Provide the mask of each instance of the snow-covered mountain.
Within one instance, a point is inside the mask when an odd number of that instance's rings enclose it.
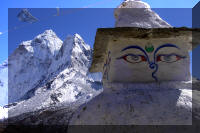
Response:
[[[7,109],[5,109],[2,107],[1,106],[2,106],[8,103],[8,96],[7,98],[8,92],[8,67],[7,63],[8,64],[6,60],[5,62],[0,65],[0,115],[0,120],[6,118],[7,118],[8,114],[7,111],[8,113]]]
[[[8,96],[7,98],[8,91],[8,87],[7,89],[8,83],[7,85],[8,81],[8,68],[7,64],[8,64],[6,60],[5,62],[0,65],[0,106],[4,105],[4,104],[8,103]]]
[[[101,73],[92,74],[87,71],[91,63],[92,57],[92,50],[89,45],[84,42],[80,35],[76,34],[72,36],[68,36],[64,41],[60,40],[52,30],[46,30],[45,32],[35,37],[33,40],[22,42],[16,50],[9,56],[8,63],[8,70],[9,79],[8,81],[9,87],[8,100],[9,104],[3,108],[9,108],[9,117],[17,116],[24,113],[31,112],[51,107],[57,107],[65,105],[66,106],[77,103],[79,105],[89,100],[100,93],[102,90],[101,77]]]

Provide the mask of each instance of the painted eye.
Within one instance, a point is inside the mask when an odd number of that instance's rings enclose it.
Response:
[[[167,54],[165,55],[158,55],[157,58],[157,62],[162,61],[163,62],[170,63],[175,62],[186,57],[174,54]]]
[[[126,61],[130,63],[139,63],[143,61],[147,61],[146,57],[142,55],[137,55],[129,54],[127,55],[126,55],[122,57],[120,58],[122,58]]]

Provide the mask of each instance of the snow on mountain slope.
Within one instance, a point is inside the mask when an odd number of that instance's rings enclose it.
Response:
[[[4,120],[4,119],[8,118],[8,110],[0,106],[0,121]]]
[[[0,106],[2,106],[8,103],[8,96],[7,98],[8,90],[8,83],[7,85],[8,81],[8,68],[7,66],[8,64],[6,60],[4,63],[0,65]]]
[[[76,34],[73,36],[68,36],[64,42],[61,41],[52,30],[46,30],[45,32],[39,35],[32,40],[21,43],[19,46],[9,58],[8,60],[9,62],[8,69],[9,67],[9,88],[8,99],[10,104],[4,107],[9,109],[9,117],[17,116],[23,113],[31,112],[35,111],[49,107],[62,106],[64,105],[67,106],[75,102],[79,104],[86,102],[95,96],[99,94],[102,90],[102,85],[100,81],[101,77],[101,74],[93,74],[89,73],[88,69],[91,63],[92,55],[92,50],[89,45],[84,42],[80,35]]]
[[[48,69],[49,67],[52,63],[59,50],[62,45],[62,41],[58,38],[52,30],[48,30],[41,34],[39,35],[32,40],[30,41],[22,42],[19,46],[9,58],[8,60],[9,64],[9,81],[8,79],[9,87],[9,93],[8,95],[9,99],[9,103],[18,101],[24,95],[30,90],[39,85],[41,81],[45,79],[47,74],[48,74]]]

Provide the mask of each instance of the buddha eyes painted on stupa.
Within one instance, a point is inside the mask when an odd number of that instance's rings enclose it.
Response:
[[[126,47],[121,50],[121,52],[125,52],[127,53],[115,59],[119,60],[123,59],[125,61],[132,64],[141,63],[143,62],[144,63],[148,64],[148,67],[153,70],[152,74],[152,78],[154,78],[157,82],[158,80],[156,75],[155,75],[158,70],[159,66],[159,62],[168,63],[173,63],[185,58],[187,57],[185,56],[183,56],[176,53],[176,52],[169,51],[165,48],[171,48],[176,51],[178,50],[179,52],[180,48],[179,47],[173,44],[165,44],[161,45],[156,48],[154,48],[154,46],[150,44],[147,44],[144,49],[141,47],[137,45],[131,45]],[[159,54],[159,53],[162,49],[163,50],[166,52],[171,52],[168,54],[164,54],[161,52],[163,54]],[[137,50],[134,52],[129,50]],[[141,54],[138,54],[139,53]]]
[[[171,53],[173,54],[160,54],[156,56],[156,62],[161,62],[172,63],[180,60],[186,57],[177,54]],[[147,58],[143,55],[137,55],[129,53],[130,54],[127,54],[119,58],[116,59],[123,59],[128,62],[133,64],[136,63],[146,62],[147,60]]]
[[[180,60],[186,58],[186,57],[175,53],[165,54],[156,54],[160,51],[158,50],[165,48],[170,47],[178,49],[180,48],[173,44],[166,44],[159,46],[154,52],[154,46],[149,44],[145,46],[145,49],[144,49],[141,47],[136,45],[132,45],[124,48],[121,52],[125,51],[129,49],[136,49],[142,52],[143,54],[144,55],[140,54],[128,53],[122,56],[117,58],[118,59],[123,59],[127,62],[135,64],[134,63],[148,62],[149,64],[153,63],[160,62],[172,63]],[[149,56],[152,53],[154,57],[154,60],[152,61],[150,61]]]

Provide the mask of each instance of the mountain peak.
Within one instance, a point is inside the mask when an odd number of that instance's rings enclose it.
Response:
[[[82,37],[77,33],[75,33],[74,36],[75,38],[79,38],[82,39]]]
[[[56,35],[56,33],[51,29],[47,29],[49,30],[45,30],[44,33],[41,34],[48,35]]]
[[[75,33],[74,36],[73,36],[75,41],[78,40],[82,42],[84,42],[84,41],[82,37],[77,33]],[[85,44],[86,43],[84,43],[84,44]]]
[[[36,37],[32,40],[37,42],[40,43],[40,41],[45,40],[51,40],[55,38],[55,39],[59,39],[58,38],[56,34],[53,30],[49,29],[50,30],[46,30],[42,33],[36,36]]]
[[[84,42],[83,38],[78,34],[76,34],[78,33],[74,34],[74,42],[77,46],[77,43],[79,45],[81,49],[88,50],[90,50],[90,46]]]

